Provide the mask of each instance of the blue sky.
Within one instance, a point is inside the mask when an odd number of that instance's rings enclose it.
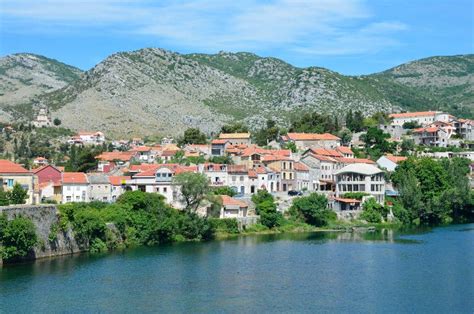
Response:
[[[187,0],[24,0],[0,0],[0,55],[21,52],[30,52],[44,55],[87,70],[112,53],[150,47],[158,47],[182,53],[198,52],[215,53],[221,50],[236,52],[247,51],[263,56],[278,57],[296,66],[321,66],[346,74],[365,74],[381,71],[404,62],[429,56],[474,53],[474,6],[472,0],[276,0]]]

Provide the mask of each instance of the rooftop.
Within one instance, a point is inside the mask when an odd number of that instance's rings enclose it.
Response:
[[[347,173],[356,173],[364,175],[372,175],[384,172],[380,169],[372,165],[364,163],[358,163],[356,164],[350,164],[335,172],[335,176],[336,175]]]
[[[26,174],[30,173],[29,171],[20,165],[15,163],[8,160],[1,160],[0,158],[0,173],[9,173]]]

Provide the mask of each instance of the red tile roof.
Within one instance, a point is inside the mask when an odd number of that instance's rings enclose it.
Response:
[[[244,202],[233,198],[227,195],[221,195],[222,202],[223,206],[238,206],[241,208],[243,208],[248,207],[247,203]]]
[[[1,160],[0,158],[0,173],[25,174],[31,173],[29,171],[20,165],[15,163],[8,160]]]
[[[327,133],[320,134],[314,133],[287,133],[287,138],[294,141],[305,141],[326,140],[340,140],[340,138],[334,135]]]
[[[352,155],[354,154],[352,150],[349,147],[345,146],[339,146],[335,149],[338,151],[344,154],[352,154]]]
[[[293,166],[294,166],[294,170],[299,171],[309,171],[309,167],[304,164],[300,162],[295,162]]]
[[[346,198],[335,197],[334,200],[345,203],[361,203],[361,201],[356,199]]]
[[[119,152],[116,151],[112,152],[105,152],[95,157],[96,159],[104,161],[110,161],[119,160],[124,162],[129,161],[135,156],[135,152],[130,151],[128,152]]]
[[[411,118],[425,116],[433,116],[437,114],[437,112],[433,111],[426,111],[422,112],[412,112],[400,113],[390,114],[389,117],[392,118]]]
[[[222,133],[219,135],[219,139],[249,139],[250,137],[250,133]]]
[[[63,178],[62,180],[63,184],[86,184],[88,183],[87,176],[85,173],[81,172],[64,172],[63,174]]]
[[[395,163],[397,163],[407,160],[407,157],[401,156],[396,156],[389,154],[388,153],[385,157],[391,161]]]
[[[126,176],[109,176],[109,180],[111,184],[115,186],[119,186],[123,184],[125,180],[128,180],[132,177]]]
[[[215,139],[211,141],[211,144],[224,144],[228,142],[227,140],[223,139]]]

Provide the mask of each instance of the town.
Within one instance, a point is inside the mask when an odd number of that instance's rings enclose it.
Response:
[[[188,129],[182,139],[161,138],[159,142],[149,143],[140,138],[125,140],[108,140],[102,131],[80,132],[63,139],[63,144],[80,148],[108,147],[97,151],[92,160],[93,166],[85,171],[66,171],[64,164],[56,164],[42,156],[35,156],[28,167],[6,159],[0,161],[0,186],[7,192],[12,190],[18,183],[27,193],[25,204],[88,202],[97,201],[109,203],[115,202],[125,191],[139,191],[162,194],[168,204],[180,210],[185,207],[180,186],[174,178],[183,173],[198,173],[206,176],[210,188],[222,192],[218,218],[234,218],[256,222],[258,217],[250,197],[263,189],[277,199],[278,211],[286,212],[295,197],[317,193],[327,197],[329,209],[335,211],[340,219],[357,217],[363,210],[363,204],[370,199],[383,206],[391,204],[385,197],[395,198],[400,194],[389,177],[399,164],[411,156],[418,157],[443,158],[463,157],[470,160],[470,181],[472,187],[474,159],[474,120],[459,119],[447,113],[435,111],[384,114],[380,113],[368,118],[364,128],[360,113],[348,114],[342,131],[321,133],[299,132],[280,132],[274,122],[268,123],[266,131],[277,128],[258,144],[254,142],[255,134],[251,134],[245,126],[238,124],[223,127],[223,131],[209,139],[197,129]],[[41,108],[32,124],[37,128],[53,128],[57,121],[52,122],[46,109]],[[209,204],[200,204],[196,211],[203,216],[209,215]],[[12,126],[4,126],[2,134],[9,137],[16,132]],[[75,157],[68,155],[65,161]]]

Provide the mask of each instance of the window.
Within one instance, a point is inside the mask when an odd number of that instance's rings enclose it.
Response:
[[[12,187],[13,187],[14,180],[12,179],[8,179],[7,182],[7,186],[11,188]]]
[[[167,187],[163,187],[163,192],[166,193],[167,191]]]
[[[71,202],[71,196],[66,196],[66,202]]]
[[[244,176],[240,176],[240,181],[244,181]]]

